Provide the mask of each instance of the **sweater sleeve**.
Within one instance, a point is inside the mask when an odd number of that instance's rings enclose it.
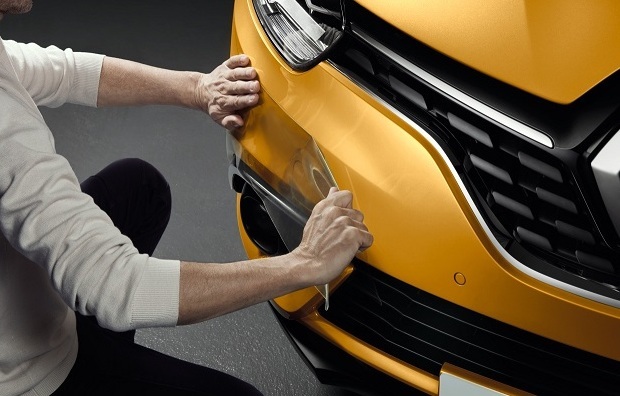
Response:
[[[85,315],[95,315],[102,326],[119,331],[142,327],[175,325],[178,317],[180,264],[175,260],[160,260],[139,253],[128,238],[120,233],[105,213],[101,211],[89,196],[81,192],[78,182],[68,162],[48,148],[49,142],[43,138],[48,131],[42,119],[32,117],[22,104],[0,90],[0,200],[0,230],[15,249],[31,261],[45,268],[54,287],[71,308]]]
[[[25,44],[5,39],[4,45],[18,79],[33,99],[37,105],[52,107],[57,107],[67,102],[95,107],[97,103],[98,86],[103,59],[103,55],[79,52],[75,52],[70,49],[62,50],[54,46],[43,48],[33,43]]]

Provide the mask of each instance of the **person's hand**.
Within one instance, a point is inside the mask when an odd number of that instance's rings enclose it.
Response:
[[[299,247],[292,252],[307,263],[308,276],[312,279],[311,283],[317,285],[327,283],[339,275],[350,262],[358,251],[362,251],[370,247],[373,242],[373,237],[363,222],[364,217],[361,212],[352,208],[352,194],[348,191],[339,191],[333,186],[327,197],[321,201],[315,206],[309,219],[304,229],[302,240]]]
[[[195,94],[197,107],[208,113],[215,122],[230,130],[240,127],[244,124],[243,113],[250,109],[258,104],[259,98],[260,85],[257,79],[257,71],[251,67],[249,57],[245,55],[235,55],[217,67],[210,73],[201,75],[197,84]]]

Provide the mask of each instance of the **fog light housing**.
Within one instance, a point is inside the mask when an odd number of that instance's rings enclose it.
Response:
[[[262,200],[250,186],[246,183],[243,188],[242,194],[240,200],[240,213],[241,219],[245,232],[253,243],[262,251],[268,255],[278,255],[286,253],[287,250],[275,226],[268,213]]]

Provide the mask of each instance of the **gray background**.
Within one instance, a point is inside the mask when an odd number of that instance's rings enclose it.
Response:
[[[66,105],[58,109],[41,109],[56,139],[57,151],[67,157],[81,181],[115,160],[126,157],[138,157],[153,163],[169,181],[173,195],[173,207],[170,223],[155,253],[157,257],[199,261],[228,262],[246,258],[238,236],[235,214],[235,196],[228,186],[225,147],[225,131],[200,112],[179,108],[161,106],[95,109]],[[68,0],[35,1],[32,13],[19,16],[7,15],[0,23],[0,35],[4,38],[83,51],[96,52],[167,68],[208,72],[225,60],[228,54],[233,0],[122,1]],[[283,334],[267,305],[263,303],[201,324],[177,328],[139,330],[136,339],[139,343],[183,359],[230,373],[253,384],[267,395],[343,395],[349,393],[319,384]]]

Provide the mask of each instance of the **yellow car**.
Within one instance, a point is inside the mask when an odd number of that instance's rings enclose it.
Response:
[[[376,241],[333,284],[309,288],[275,299],[271,304],[284,330],[322,382],[346,387],[364,394],[390,395],[418,393],[443,396],[471,394],[616,395],[620,393],[620,77],[620,5],[615,1],[454,0],[450,1],[394,0],[235,0],[230,53],[248,53],[262,84],[261,104],[250,112],[245,128],[229,136],[230,180],[238,195],[238,227],[249,258],[280,254],[295,248],[310,210],[332,185],[354,192],[354,206],[362,211]]]

